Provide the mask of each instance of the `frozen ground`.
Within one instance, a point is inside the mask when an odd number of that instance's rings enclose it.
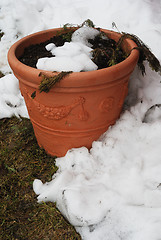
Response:
[[[90,152],[85,148],[70,150],[64,158],[57,159],[58,171],[51,182],[44,184],[39,180],[34,180],[34,190],[38,196],[38,201],[56,201],[58,207],[79,232],[84,240],[161,240],[161,124],[161,77],[150,69],[147,63],[146,68],[146,74],[143,78],[136,67],[130,80],[129,93],[125,103],[125,109],[117,123],[106,132],[98,141],[94,142]],[[37,31],[60,26],[66,23],[81,23],[88,18],[92,19],[95,24],[104,28],[112,29],[112,22],[115,22],[119,30],[137,35],[150,47],[155,55],[161,60],[161,1],[145,0],[99,0],[86,1],[82,0],[17,0],[0,0],[0,29],[5,33],[0,42],[0,70],[7,75],[0,79],[0,118],[9,117],[13,115],[28,116],[25,105],[18,88],[18,81],[13,75],[7,63],[7,52],[12,43],[26,35]]]

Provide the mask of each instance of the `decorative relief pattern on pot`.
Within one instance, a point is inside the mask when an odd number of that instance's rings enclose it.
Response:
[[[127,97],[128,91],[128,81],[124,83],[122,88],[122,92],[119,102],[119,108],[122,108],[126,95]]]
[[[100,111],[104,113],[109,113],[107,112],[111,111],[114,105],[115,100],[114,99],[113,97],[108,97],[103,100],[101,102],[99,106]]]
[[[72,104],[65,106],[63,105],[55,107],[48,107],[42,104],[41,104],[34,100],[34,103],[41,114],[45,117],[50,118],[48,119],[60,120],[68,116],[72,110],[76,107],[80,105],[81,107],[81,109],[79,115],[79,119],[82,120],[88,120],[87,113],[84,109],[85,98],[83,97],[78,97],[78,99],[75,99]]]
[[[78,117],[81,121],[83,121],[87,120],[89,116],[88,112],[84,109],[85,98],[81,96],[74,100],[73,101],[70,105],[64,106],[64,105],[52,107],[45,106],[44,104],[41,104],[34,99],[32,99],[30,95],[27,91],[27,89],[25,89],[26,95],[27,93],[28,98],[30,98],[30,104],[32,100],[32,104],[33,102],[35,106],[36,106],[38,110],[44,117],[55,120],[60,120],[68,116],[73,109],[79,106],[80,106],[80,111]],[[30,111],[31,111],[31,107],[29,106]],[[29,103],[28,105],[30,105]]]
[[[88,112],[84,109],[84,105],[85,104],[81,103],[81,108],[80,112],[78,116],[81,121],[85,121],[88,120],[89,116]]]

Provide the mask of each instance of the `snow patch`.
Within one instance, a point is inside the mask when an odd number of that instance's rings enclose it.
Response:
[[[99,31],[95,29],[88,27],[82,27],[74,32],[72,36],[72,41],[70,42],[65,42],[63,46],[57,47],[51,43],[46,46],[46,49],[51,52],[54,56],[55,57],[45,58],[40,58],[37,63],[36,67],[39,69],[51,71],[59,71],[57,72],[66,71],[74,71],[72,72],[88,71],[97,70],[97,65],[91,60],[92,56],[91,50],[92,51],[93,50],[88,43],[87,39],[92,39],[97,35],[99,34]]]
[[[29,118],[27,110],[24,99],[21,94],[19,88],[19,86],[17,78],[12,74],[9,74],[1,78],[0,79],[0,119],[3,118],[14,116],[14,115],[18,117],[20,116],[24,117]]]

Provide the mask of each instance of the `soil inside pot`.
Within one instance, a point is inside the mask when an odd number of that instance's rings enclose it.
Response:
[[[127,57],[125,53],[123,52],[121,48],[117,48],[117,44],[114,40],[110,39],[102,33],[100,32],[99,36],[98,34],[94,39],[88,39],[88,41],[92,46],[93,51],[92,52],[92,61],[97,65],[99,70],[100,69],[105,68],[116,64],[122,61]],[[50,57],[48,58],[53,57],[52,53],[46,50],[45,46],[49,44],[49,43],[53,43],[57,46],[55,47],[63,46],[65,42],[69,42],[71,41],[71,37],[74,31],[73,29],[66,33],[59,33],[55,36],[48,40],[39,44],[32,45],[26,48],[25,49],[23,54],[19,59],[23,64],[36,68],[36,65],[39,58]]]

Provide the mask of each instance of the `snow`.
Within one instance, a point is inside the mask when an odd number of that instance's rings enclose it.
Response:
[[[25,107],[25,102],[20,92],[17,78],[12,74],[8,74],[0,79],[0,119],[7,117],[10,117],[14,115],[18,117],[20,116],[24,117],[29,118],[26,106]]]
[[[90,39],[94,39],[94,37],[96,37],[99,33],[99,31],[90,27],[86,26],[82,27],[75,31],[72,35],[72,42],[80,42],[90,47],[91,47],[93,46],[89,43],[88,42],[87,40]]]
[[[98,67],[97,66],[85,53],[81,53],[80,55],[68,57],[67,56],[57,57],[53,57],[47,58],[47,57],[39,59],[36,66],[37,66],[38,69],[52,71],[59,71],[57,72],[66,71],[74,71],[72,72],[88,71],[97,70]]]
[[[51,51],[57,46],[53,43],[49,43],[49,44],[45,46],[45,47],[47,51]]]
[[[68,220],[73,224],[84,240],[161,240],[161,120],[161,76],[151,70],[146,62],[146,76],[142,76],[137,67],[131,77],[129,87],[129,93],[124,105],[124,110],[114,126],[101,136],[99,140],[94,142],[89,152],[85,147],[69,150],[65,157],[57,159],[56,163],[59,168],[51,182],[43,183],[37,179],[33,183],[34,192],[38,195],[38,201],[53,201]],[[7,52],[9,48],[15,41],[28,34],[41,30],[57,27],[69,22],[79,24],[89,18],[98,26],[103,28],[112,29],[112,22],[115,22],[119,31],[133,33],[140,37],[151,49],[156,56],[161,60],[161,14],[161,1],[143,0],[115,0],[86,1],[82,0],[29,0],[0,0],[0,29],[5,33],[0,42],[0,70],[7,75],[0,79],[0,118],[15,116],[28,116],[24,101],[18,88],[18,81],[13,75],[7,63]],[[55,46],[49,46],[49,51],[54,51]]]
[[[59,71],[57,72],[66,71],[74,71],[72,72],[88,71],[97,70],[98,66],[91,60],[92,56],[91,50],[92,51],[93,50],[88,43],[87,39],[94,39],[95,36],[99,34],[99,31],[90,27],[88,27],[84,26],[77,30],[72,34],[72,41],[70,42],[65,42],[63,46],[57,47],[55,46],[51,43],[46,46],[46,49],[51,52],[54,57],[50,57],[50,58],[47,57],[38,59],[36,66],[38,69],[52,71]]]

